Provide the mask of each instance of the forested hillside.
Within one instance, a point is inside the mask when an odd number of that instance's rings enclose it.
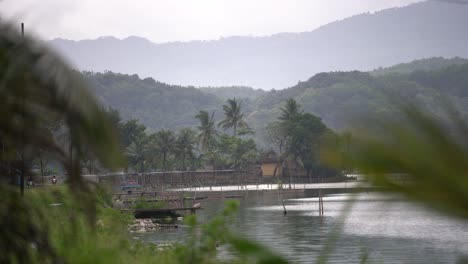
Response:
[[[305,110],[322,118],[325,124],[338,131],[342,131],[352,127],[372,127],[375,121],[385,118],[397,118],[400,108],[398,104],[409,100],[413,103],[418,105],[428,112],[443,118],[441,107],[442,100],[447,100],[461,113],[462,117],[468,119],[468,64],[454,65],[432,71],[416,70],[406,74],[391,73],[386,75],[373,76],[372,73],[355,71],[351,72],[341,72],[321,73],[314,76],[308,80],[288,89],[269,93],[256,101],[257,111],[251,114],[248,119],[252,124],[259,124],[254,127],[259,133],[263,133],[261,124],[271,122],[274,118],[274,113],[287,98],[294,98]]]
[[[214,111],[218,121],[222,113],[222,104],[229,98],[235,97],[239,99],[248,124],[256,133],[255,137],[262,147],[266,147],[265,134],[265,127],[279,115],[279,109],[288,98],[294,98],[305,111],[321,117],[326,125],[338,131],[346,130],[350,126],[372,126],[373,121],[390,116],[398,116],[398,107],[394,104],[408,98],[435,114],[441,115],[436,102],[445,97],[453,102],[464,116],[468,116],[468,64],[460,64],[463,59],[447,59],[433,58],[399,65],[386,69],[378,69],[382,73],[360,71],[320,73],[303,82],[283,90],[266,92],[244,87],[199,88],[170,85],[155,81],[151,78],[141,79],[135,75],[125,75],[108,72],[104,73],[84,73],[85,78],[90,82],[95,92],[104,103],[118,110],[124,119],[137,118],[151,129],[156,130],[161,128],[176,129],[195,126],[197,122],[195,116],[199,110]],[[388,100],[391,95],[393,101]]]
[[[99,73],[83,72],[85,78],[90,84],[98,98],[106,105],[118,110],[124,120],[132,118],[136,118],[151,129],[157,130],[161,128],[172,129],[194,126],[197,122],[195,118],[196,113],[200,110],[212,111],[221,107],[223,101],[214,95],[209,93],[205,93],[198,89],[193,87],[184,87],[157,82],[151,78],[141,79],[136,75],[128,75],[109,72],[103,73]]]
[[[260,96],[265,95],[267,92],[263,90],[259,89],[254,89],[250,87],[242,86],[231,86],[229,87],[201,87],[200,90],[207,93],[213,94],[220,98],[224,100],[231,98],[251,99],[251,100],[255,99]]]
[[[468,63],[468,59],[457,57],[452,58],[448,59],[441,57],[432,57],[434,58],[422,59],[413,61],[409,63],[404,63],[398,64],[390,67],[384,68],[380,68],[370,72],[371,74],[376,76],[388,74],[393,73],[410,73],[414,71],[429,71],[442,69],[452,65],[459,65]]]

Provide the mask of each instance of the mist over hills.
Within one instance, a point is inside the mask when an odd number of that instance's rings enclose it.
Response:
[[[111,37],[103,37],[98,39],[75,41],[56,39],[49,42],[68,58],[79,70],[102,71],[108,70],[122,73],[137,74],[143,77],[152,77],[165,83],[201,86],[229,86],[234,85],[268,89],[272,88],[279,89],[291,86],[319,72],[356,70],[367,71],[417,59],[437,56],[448,57],[468,57],[468,35],[465,30],[468,23],[468,5],[457,4],[439,1],[428,1],[404,7],[384,10],[373,14],[362,14],[328,24],[313,31],[300,33],[286,33],[265,37],[231,37],[213,41],[199,41],[156,44],[140,37],[131,37],[121,40]]]

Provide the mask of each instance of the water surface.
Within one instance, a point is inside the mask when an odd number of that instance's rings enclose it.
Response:
[[[363,193],[355,196],[349,215],[342,221],[344,208],[350,205],[351,195],[331,195],[324,198],[325,217],[318,216],[318,199],[300,194],[292,194],[288,197],[282,197],[286,202],[287,216],[283,216],[283,208],[276,192],[266,194],[261,192],[249,191],[247,196],[240,200],[240,206],[234,229],[244,235],[270,248],[293,262],[302,263],[312,263],[323,251],[324,245],[330,243],[332,231],[339,227],[340,231],[329,258],[329,263],[354,263],[366,258],[372,263],[456,263],[463,255],[468,253],[468,223],[438,214],[395,196],[373,193]],[[183,242],[186,236],[187,229],[182,226],[174,230],[168,230],[142,235],[140,239],[153,242],[164,243],[177,241]],[[203,200],[202,204],[205,210],[199,211],[198,217],[201,222],[205,222],[222,210],[224,204],[223,200]],[[230,253],[221,251],[222,256]]]

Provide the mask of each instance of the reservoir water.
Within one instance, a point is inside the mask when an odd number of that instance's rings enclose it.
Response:
[[[233,229],[245,236],[262,244],[294,263],[313,263],[324,250],[324,246],[330,243],[332,231],[338,228],[339,232],[328,259],[328,263],[358,263],[365,259],[370,263],[454,263],[467,261],[468,251],[468,222],[447,217],[393,195],[374,193],[362,193],[357,195],[345,194],[331,195],[324,197],[324,217],[318,215],[318,198],[306,197],[303,193],[283,196],[288,214],[283,216],[283,207],[279,196],[272,192],[249,191],[240,201],[240,206]],[[175,229],[142,234],[138,238],[144,241],[160,243],[183,242],[187,234],[187,228],[182,225]],[[201,201],[204,209],[196,213],[200,222],[206,222],[223,209],[224,203],[221,199]],[[349,213],[344,217],[344,209],[351,205]],[[230,252],[220,252],[225,255]]]

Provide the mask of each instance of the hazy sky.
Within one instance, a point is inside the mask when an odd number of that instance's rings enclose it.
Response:
[[[58,37],[78,40],[112,35],[121,38],[134,35],[145,37],[155,42],[179,41],[209,39],[216,39],[222,36],[245,35],[255,36],[260,35],[268,35],[281,32],[296,32],[309,31],[327,23],[364,12],[371,12],[391,7],[406,5],[421,0],[132,0],[0,0],[0,15],[2,19],[17,22],[24,21],[26,25],[26,30],[33,31],[42,38],[49,39]]]

